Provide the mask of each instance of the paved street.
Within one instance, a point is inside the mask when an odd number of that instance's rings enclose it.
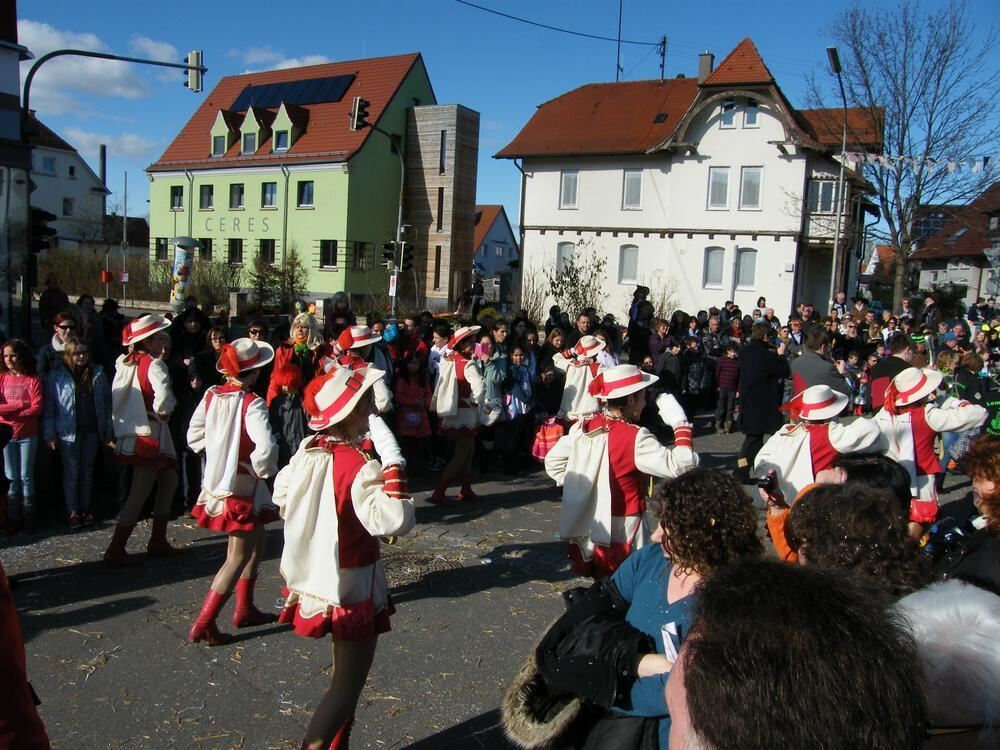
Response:
[[[25,547],[2,542],[0,558],[18,584],[15,592],[24,629],[30,677],[42,701],[41,712],[56,748],[297,748],[311,711],[328,683],[330,640],[305,640],[276,625],[240,631],[233,645],[215,648],[189,644],[184,638],[211,578],[224,558],[225,537],[199,530],[187,519],[172,523],[172,534],[188,546],[172,559],[149,560],[136,569],[111,570],[97,560],[110,536],[110,524],[89,533],[56,533]],[[500,696],[528,650],[561,608],[560,591],[578,583],[562,559],[563,545],[554,539],[558,511],[557,492],[538,472],[513,480],[494,475],[481,487],[483,502],[445,509],[426,504],[427,491],[418,492],[416,530],[383,550],[397,611],[391,633],[383,637],[358,713],[351,747],[376,749],[507,748],[497,724]],[[260,605],[278,606],[281,531],[273,526],[258,588]],[[731,466],[742,436],[697,436],[696,445],[707,466]],[[967,478],[949,479],[957,497],[968,490]],[[219,624],[230,630],[231,602]],[[133,551],[148,532],[133,537]]]

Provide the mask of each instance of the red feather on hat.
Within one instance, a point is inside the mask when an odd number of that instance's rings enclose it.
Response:
[[[303,407],[307,414],[312,417],[319,417],[323,410],[316,401],[316,396],[325,384],[335,376],[338,368],[335,368],[329,372],[314,377],[307,385],[303,393],[302,400]]]
[[[339,336],[336,342],[337,347],[344,351],[349,350],[354,343],[354,339],[350,328],[346,328]]]
[[[237,378],[241,369],[238,355],[236,349],[228,343],[223,345],[218,359],[217,366],[223,373],[230,377]]]
[[[783,404],[779,407],[779,410],[788,412],[791,419],[795,420],[799,418],[803,400],[803,394],[801,393],[795,396],[787,402]]]
[[[588,387],[589,394],[596,397],[603,395],[604,391],[604,384],[603,373],[599,373],[591,382]]]
[[[887,412],[892,415],[898,415],[900,412],[900,407],[896,404],[896,400],[898,397],[898,391],[894,379],[885,390],[884,401],[884,407]]]

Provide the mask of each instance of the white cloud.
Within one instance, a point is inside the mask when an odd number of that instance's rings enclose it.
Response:
[[[89,163],[97,164],[100,145],[105,143],[108,147],[109,157],[121,159],[138,159],[151,156],[157,150],[157,143],[135,133],[110,134],[90,132],[74,127],[63,128],[61,133],[70,145],[74,146]]]
[[[286,57],[281,53],[274,50],[269,46],[249,48],[244,50],[231,50],[228,55],[242,59],[245,65],[249,66],[245,73],[258,72],[264,70],[282,69],[322,64],[330,62],[329,58],[320,54],[307,55],[296,57]]]
[[[40,69],[33,80],[30,105],[44,116],[69,112],[84,113],[94,111],[85,101],[89,96],[111,96],[137,99],[147,95],[150,91],[133,64],[82,57],[66,57],[51,60]],[[59,30],[48,24],[22,18],[18,23],[19,41],[30,49],[37,58],[53,50],[67,48],[106,52],[111,50],[96,34]],[[22,80],[32,62],[21,63]]]
[[[142,35],[134,35],[131,40],[131,47],[133,51],[146,58],[159,61],[177,63],[181,62],[181,56],[176,47],[168,42],[158,41]]]

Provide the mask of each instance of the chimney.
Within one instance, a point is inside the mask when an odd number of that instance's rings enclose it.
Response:
[[[99,178],[103,187],[107,187],[106,175],[107,163],[107,148],[105,144],[100,144],[99,149]],[[105,193],[102,197],[102,216],[107,215],[107,194]]]
[[[714,68],[714,56],[709,50],[699,54],[699,59],[698,80],[699,84],[703,83],[711,74]]]

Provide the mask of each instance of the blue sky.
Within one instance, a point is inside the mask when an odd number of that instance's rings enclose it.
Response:
[[[513,224],[518,220],[519,174],[511,163],[491,156],[514,137],[538,104],[587,82],[615,80],[615,44],[565,35],[501,18],[450,0],[284,3],[244,0],[238,4],[201,2],[144,3],[95,0],[84,4],[53,0],[20,0],[19,40],[38,55],[60,47],[82,47],[127,55],[180,61],[189,49],[202,49],[208,71],[205,88],[210,91],[221,76],[255,70],[418,51],[423,54],[439,103],[461,103],[481,113],[478,203],[503,203]],[[47,62],[34,80],[31,103],[40,118],[78,148],[96,171],[98,143],[108,143],[111,204],[121,201],[124,170],[129,172],[129,215],[146,215],[147,184],[143,169],[158,157],[205,97],[182,87],[182,71],[78,59]],[[793,106],[805,105],[806,75],[825,75],[829,25],[846,3],[834,1],[817,6],[772,0],[756,2],[668,3],[661,0],[624,0],[622,39],[656,43],[662,34],[668,37],[666,76],[696,75],[698,52],[711,49],[718,62],[746,36],[751,37]],[[618,22],[618,0],[474,0],[477,4],[555,26],[614,38]],[[653,47],[623,44],[622,59],[625,80],[657,78],[660,61]],[[997,0],[970,0],[973,13],[985,24],[998,22]]]

